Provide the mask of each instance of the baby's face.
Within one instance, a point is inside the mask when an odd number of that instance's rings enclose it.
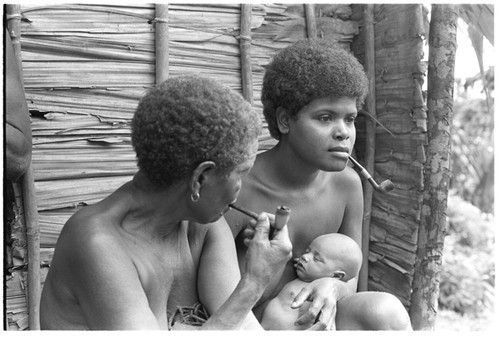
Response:
[[[313,241],[307,249],[305,253],[300,257],[295,267],[297,275],[300,280],[309,282],[324,277],[331,277],[333,271],[339,270],[340,268],[339,262],[331,252],[330,247],[332,243],[327,239],[319,237]]]

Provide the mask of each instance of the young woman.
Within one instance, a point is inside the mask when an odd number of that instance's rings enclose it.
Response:
[[[363,206],[362,187],[359,177],[355,171],[347,166],[348,154],[352,152],[356,136],[354,121],[367,93],[367,79],[362,66],[353,55],[328,41],[316,39],[300,41],[280,51],[266,68],[261,98],[270,132],[278,141],[275,147],[258,155],[254,166],[249,175],[244,178],[239,203],[251,209],[271,212],[277,203],[291,207],[292,213],[288,226],[293,248],[293,255],[296,259],[303,253],[314,238],[327,233],[340,233],[349,236],[360,245]],[[306,300],[313,302],[295,323],[300,325],[314,321],[319,314],[315,328],[331,329],[336,324],[337,329],[375,330],[410,329],[409,317],[404,307],[396,297],[387,293],[375,292],[356,293],[357,276],[346,282],[333,278],[324,278],[311,282],[296,298],[294,307],[300,307]],[[252,223],[244,216],[232,211],[225,215],[235,237],[241,266],[244,271],[244,257],[247,250],[243,240],[253,234]],[[259,320],[269,300],[277,295],[284,285],[296,277],[292,261],[270,284],[254,312]]]

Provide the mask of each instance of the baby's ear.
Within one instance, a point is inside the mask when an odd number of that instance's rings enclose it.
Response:
[[[344,273],[346,272],[340,271],[334,271],[333,273],[332,271],[331,277],[334,278],[341,280],[343,280],[346,274]]]

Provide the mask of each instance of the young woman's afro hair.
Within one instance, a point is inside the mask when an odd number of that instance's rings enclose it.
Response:
[[[285,48],[276,54],[272,61],[266,68],[261,96],[264,109],[264,115],[269,126],[270,134],[279,141],[281,135],[277,126],[276,115],[276,108],[281,107],[285,108],[292,117],[296,116],[299,110],[316,98],[331,97],[349,97],[356,98],[358,109],[362,106],[368,90],[368,81],[362,65],[352,54],[338,45],[323,39],[316,39],[312,40],[301,40]]]

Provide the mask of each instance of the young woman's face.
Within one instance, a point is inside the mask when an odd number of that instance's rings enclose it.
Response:
[[[348,156],[351,152],[355,143],[356,133],[354,122],[357,115],[356,99],[348,97],[336,98],[332,98],[326,97],[313,100],[299,111],[297,117],[289,119],[289,131],[285,136],[293,152],[306,164],[321,170],[328,171],[340,171],[344,169],[348,160]]]
[[[241,189],[242,178],[249,173],[254,164],[256,158],[258,147],[258,141],[257,139],[249,145],[246,150],[247,154],[246,160],[237,166],[228,174],[221,174],[214,183],[200,191],[200,203],[206,204],[206,212],[204,212],[207,217],[206,221],[199,221],[205,223],[216,221],[229,209],[229,204],[235,202]]]

